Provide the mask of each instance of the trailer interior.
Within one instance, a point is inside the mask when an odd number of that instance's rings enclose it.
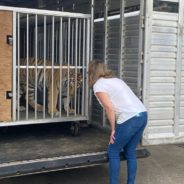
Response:
[[[0,0],[0,13],[9,18],[9,23],[4,24],[1,18],[0,23],[9,28],[0,34],[6,37],[6,43],[2,42],[3,47],[6,57],[0,57],[1,61],[8,61],[0,66],[1,70],[7,75],[2,81],[5,87],[2,97],[4,101],[0,102],[0,109],[2,113],[0,116],[0,178],[9,177],[74,168],[94,165],[108,162],[107,151],[109,136],[109,126],[103,111],[92,94],[88,89],[87,66],[92,58],[104,59],[107,53],[112,61],[107,64],[113,69],[117,75],[122,76],[120,64],[113,62],[116,60],[121,61],[122,57],[123,42],[116,42],[121,39],[122,23],[121,19],[110,22],[109,25],[113,27],[109,36],[109,47],[112,46],[109,51],[102,35],[107,36],[107,32],[103,29],[105,22],[99,20],[102,18],[120,14],[124,8],[123,1],[110,1],[109,6],[104,6],[108,1],[98,1],[94,6],[94,1],[84,0],[73,1],[61,0],[31,0],[33,1],[25,0]],[[68,73],[74,68],[76,78],[78,69],[82,74],[82,84],[79,90],[75,81],[75,93],[69,107],[63,109],[64,102],[58,97],[59,101],[56,107],[59,109],[58,116],[48,114],[48,103],[46,97],[49,93],[44,85],[41,92],[38,90],[37,73],[40,70],[44,70],[48,69],[52,70],[52,79],[54,79],[54,70],[60,70],[60,83],[62,80],[61,74],[66,65],[69,66]],[[29,88],[29,74],[32,69],[36,69],[34,74],[35,100],[34,108],[30,108],[28,98],[30,93]],[[24,70],[26,70],[25,78],[27,82],[25,86],[25,99],[19,100],[21,94],[20,83],[21,79],[20,74]],[[144,158],[150,156],[148,150],[140,146],[137,150],[137,158]],[[131,75],[126,77],[131,79],[130,85],[138,96],[141,94],[137,91],[137,85]],[[126,8],[127,12],[140,9],[140,2],[134,2],[130,8]],[[52,61],[52,65],[37,65],[38,58]],[[40,99],[43,106],[43,111],[38,113],[36,104]],[[26,65],[20,65],[20,57],[26,58]],[[35,58],[35,65],[30,65],[29,60],[30,56]],[[69,85],[66,91],[67,103],[69,103]],[[74,109],[72,115],[69,111],[70,107]],[[23,103],[25,111],[20,111]],[[52,94],[52,109],[54,98],[54,94]],[[121,159],[124,160],[122,149]],[[7,6],[7,11],[2,9]],[[135,48],[132,52],[138,52]],[[137,79],[133,72],[133,77]],[[62,63],[59,61],[62,57]]]
[[[105,163],[109,160],[106,152],[108,145],[109,135],[109,131],[103,129],[98,127],[93,126],[82,128],[80,135],[76,136],[72,136],[69,129],[68,124],[48,124],[47,126],[43,125],[31,126],[25,126],[13,127],[0,130],[0,174],[0,178],[12,177],[24,175],[31,174],[54,171],[59,170],[69,169],[81,167],[92,166]],[[147,158],[150,154],[147,149],[139,147],[137,150],[137,158]],[[123,150],[121,154],[121,159],[124,160]]]

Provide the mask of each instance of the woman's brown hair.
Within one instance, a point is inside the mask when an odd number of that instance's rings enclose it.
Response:
[[[94,60],[89,63],[88,72],[89,82],[89,86],[92,87],[97,80],[102,77],[106,78],[110,78],[114,77],[114,74],[112,70],[107,69],[107,65],[100,60]]]

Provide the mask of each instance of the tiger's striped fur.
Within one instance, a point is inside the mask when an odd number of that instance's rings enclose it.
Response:
[[[48,96],[47,94],[48,102],[48,113],[51,115],[59,115],[59,111],[57,110],[58,96],[60,92],[60,87],[62,92],[62,97],[64,105],[64,109],[67,113],[67,109],[69,109],[69,113],[73,112],[75,110],[71,109],[70,110],[69,104],[66,104],[71,102],[67,100],[67,92],[69,87],[69,98],[73,97],[76,93],[75,89],[79,89],[82,85],[82,76],[78,69],[77,72],[74,67],[69,69],[66,65],[60,72],[60,68],[56,64],[57,68],[52,68],[52,63],[50,60],[46,60],[44,65],[44,60],[42,59],[38,59],[37,62],[37,75],[35,75],[36,69],[35,71],[36,65],[36,63],[35,58],[29,58],[28,63],[28,73],[26,67],[20,69],[20,94],[23,94],[24,97],[26,97],[26,93],[27,85],[28,85],[28,104],[33,108],[35,109],[35,89],[36,85],[35,83],[35,79],[37,79],[37,88],[41,91],[43,91],[44,87],[45,86],[48,91]],[[20,60],[20,66],[27,66],[27,58],[26,60],[25,58]],[[43,105],[37,103],[36,105],[37,107],[37,111],[43,111]],[[45,78],[44,75],[44,67],[45,65],[45,74]],[[60,85],[60,75],[62,80]],[[27,83],[27,74],[28,76],[28,84]],[[68,74],[69,76],[69,81],[68,78]],[[52,75],[52,71],[53,69],[53,73]],[[37,78],[34,77],[37,76]],[[76,88],[75,87],[76,84]]]

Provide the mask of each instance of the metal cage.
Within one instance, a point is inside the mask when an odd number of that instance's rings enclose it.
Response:
[[[11,11],[13,12],[13,82],[12,87],[13,91],[12,106],[12,122],[8,122],[15,124],[43,123],[47,122],[88,120],[88,99],[87,66],[90,56],[90,15],[86,14],[53,11],[19,8],[1,7],[0,10]]]

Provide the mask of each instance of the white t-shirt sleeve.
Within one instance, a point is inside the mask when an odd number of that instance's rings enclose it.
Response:
[[[105,87],[104,83],[100,80],[98,81],[94,84],[93,89],[94,93],[101,92],[107,92],[106,85]]]
[[[107,93],[107,88],[106,90],[107,86],[104,84],[104,80],[102,79],[100,79],[94,84],[93,89],[94,93],[97,98],[98,101],[103,108],[103,105],[102,104],[96,95],[97,92],[103,92]]]

